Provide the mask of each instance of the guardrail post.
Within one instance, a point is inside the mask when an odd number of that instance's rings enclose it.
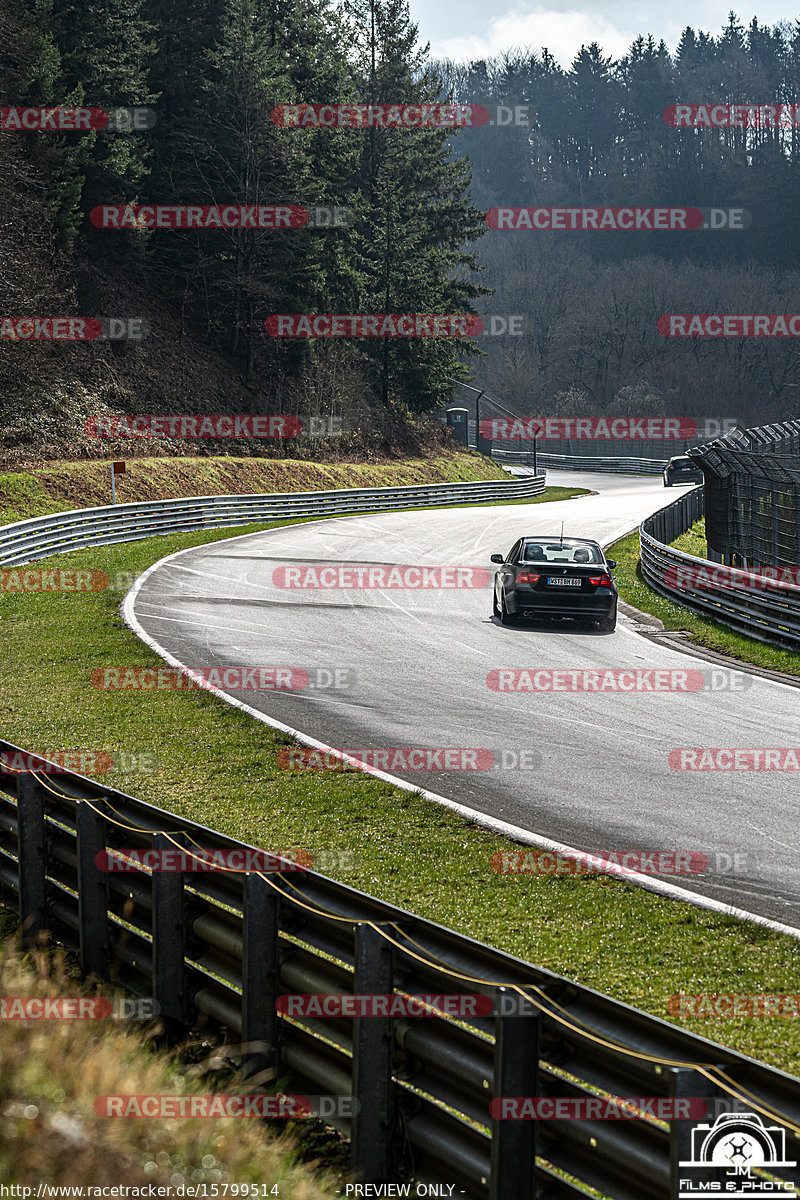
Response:
[[[25,943],[34,944],[45,925],[47,900],[46,868],[46,831],[44,794],[38,781],[30,773],[18,776],[17,794],[19,894],[19,915]]]
[[[97,857],[106,851],[105,821],[100,810],[106,803],[102,800],[90,802],[78,800],[76,806],[77,859],[80,969],[84,975],[105,973],[108,963],[108,874],[97,865]]]
[[[389,1182],[392,1174],[391,1141],[393,1114],[393,1017],[364,1016],[354,1018],[352,1083],[353,1115],[351,1126],[351,1167],[361,1183]],[[389,925],[379,926],[357,925],[355,933],[354,994],[388,994],[394,990],[394,948],[381,936],[380,929],[392,930]]]
[[[245,880],[245,898],[243,922],[242,961],[242,1038],[244,1049],[243,1074],[250,1077],[277,1065],[279,1061],[279,1022],[276,1006],[279,983],[279,896],[258,874],[248,873]]]
[[[496,993],[498,1006],[495,1023],[495,1052],[491,1095],[493,1100],[507,1097],[538,1096],[540,1013],[531,1002],[509,988],[498,988]],[[536,1195],[535,1164],[537,1145],[538,1124],[537,1120],[503,1120],[493,1116],[491,1123],[491,1160],[489,1190],[490,1200],[504,1200],[512,1195],[517,1200],[533,1200]]]
[[[184,889],[185,875],[184,871],[167,871],[155,869],[151,875],[154,997],[158,1005],[158,1010],[166,1024],[184,1029],[187,1006],[185,966],[185,916],[184,912],[185,894]],[[170,835],[169,841],[163,833],[154,836],[154,849],[161,851],[176,851],[175,843],[182,840],[176,835]]]
[[[678,1197],[681,1191],[680,1184],[681,1173],[686,1169],[680,1167],[680,1163],[692,1159],[692,1130],[698,1120],[706,1120],[712,1125],[717,1115],[712,1104],[707,1118],[699,1117],[695,1119],[675,1119],[670,1122],[670,1197]],[[670,1096],[675,1099],[697,1098],[704,1100],[712,1100],[719,1095],[719,1089],[704,1075],[692,1068],[671,1068],[669,1072],[670,1076]]]

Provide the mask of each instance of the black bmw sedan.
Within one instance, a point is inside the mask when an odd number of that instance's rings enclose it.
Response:
[[[600,545],[592,540],[557,536],[519,538],[507,555],[493,554],[490,561],[501,565],[494,578],[493,616],[505,625],[515,624],[519,618],[573,618],[585,624],[598,623],[602,632],[613,632],[616,624],[618,592],[611,573],[616,564],[613,560],[607,560]]]
[[[666,488],[678,483],[684,483],[691,482],[704,483],[704,475],[697,462],[684,454],[670,459],[663,471],[663,481]]]

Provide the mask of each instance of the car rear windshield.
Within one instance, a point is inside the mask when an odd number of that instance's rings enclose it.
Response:
[[[689,458],[676,458],[670,461],[673,467],[684,469],[685,468],[695,468],[695,464]]]
[[[554,541],[529,541],[524,543],[519,561],[530,562],[557,563],[576,563],[601,564],[603,560],[602,554],[598,547],[589,543],[581,543],[565,539],[562,545],[558,539]]]

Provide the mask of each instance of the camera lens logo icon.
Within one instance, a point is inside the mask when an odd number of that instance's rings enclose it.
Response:
[[[770,1166],[796,1166],[795,1162],[786,1161],[785,1137],[787,1132],[778,1125],[766,1126],[756,1113],[722,1113],[713,1124],[700,1123],[691,1132],[691,1159],[683,1161],[679,1165],[698,1167],[707,1166],[748,1168]]]

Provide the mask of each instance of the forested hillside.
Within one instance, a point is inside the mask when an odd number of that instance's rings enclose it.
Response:
[[[489,232],[479,246],[488,282],[497,289],[490,306],[497,313],[524,314],[525,337],[485,338],[488,355],[478,367],[478,381],[516,410],[570,414],[668,412],[679,414],[720,413],[751,423],[796,412],[800,367],[796,338],[666,339],[655,325],[664,313],[793,313],[800,297],[800,114],[785,108],[775,119],[738,117],[740,126],[677,128],[666,123],[663,112],[671,105],[797,105],[800,100],[800,20],[767,27],[754,16],[746,28],[733,13],[717,36],[686,27],[674,54],[651,37],[639,36],[623,59],[611,60],[596,43],[586,47],[563,69],[547,51],[511,52],[497,59],[467,63],[438,62],[444,92],[463,102],[527,107],[531,126],[465,129],[455,143],[456,154],[468,154],[473,164],[473,198],[479,207],[689,206],[746,210],[746,228],[687,231],[498,230]]]
[[[780,123],[677,129],[662,114],[672,104],[795,105],[800,99],[800,21],[768,28],[754,17],[746,29],[733,14],[718,36],[686,28],[675,52],[643,34],[618,61],[592,43],[562,68],[544,48],[471,63],[431,62],[402,1],[349,0],[309,8],[277,0],[103,0],[78,9],[63,0],[1,0],[0,88],[6,105],[141,107],[151,118],[141,130],[0,131],[2,315],[140,318],[148,335],[138,341],[54,342],[0,339],[0,452],[6,461],[128,452],[131,446],[88,437],[85,420],[106,413],[317,413],[343,419],[352,448],[408,449],[419,435],[415,420],[469,394],[453,390],[452,379],[471,380],[520,414],[714,414],[751,424],[795,413],[800,361],[794,337],[666,338],[656,324],[664,313],[793,313],[800,305],[800,243],[794,226],[800,198],[800,115],[787,108]],[[270,315],[305,313],[476,313],[515,319],[520,333],[471,338],[274,337],[264,327]],[[423,104],[437,101],[526,107],[530,123],[459,128],[289,128],[275,120],[274,110],[284,104]],[[679,230],[487,229],[486,211],[501,206],[582,208],[590,206],[686,206],[745,212],[744,228]],[[304,207],[312,216],[302,227],[158,228],[129,221],[107,228],[97,214],[116,205],[227,205]],[[238,440],[237,453],[285,454],[281,443]],[[188,443],[163,438],[154,451],[185,454]],[[205,440],[203,454],[230,448]]]
[[[4,314],[142,317],[150,334],[139,342],[79,345],[0,341],[0,382],[5,413],[0,439],[9,455],[24,445],[44,454],[52,442],[74,455],[98,451],[82,430],[86,416],[107,412],[318,412],[335,415],[387,442],[408,432],[408,416],[429,411],[449,396],[463,349],[453,339],[281,340],[267,336],[264,322],[272,313],[467,313],[483,289],[471,278],[478,265],[471,245],[484,231],[482,216],[468,198],[469,167],[449,159],[449,130],[283,130],[270,119],[274,106],[294,101],[433,100],[440,81],[426,66],[405,6],[382,0],[340,9],[291,5],[282,0],[205,0],[164,4],[156,0],[105,0],[78,8],[61,0],[27,0],[2,14],[8,39],[0,66],[3,96],[20,105],[144,106],[156,115],[152,128],[131,132],[0,132],[0,185],[3,189],[2,256],[7,266],[2,307]],[[347,213],[342,223],[294,228],[101,228],[91,211],[104,205],[286,205]]]

